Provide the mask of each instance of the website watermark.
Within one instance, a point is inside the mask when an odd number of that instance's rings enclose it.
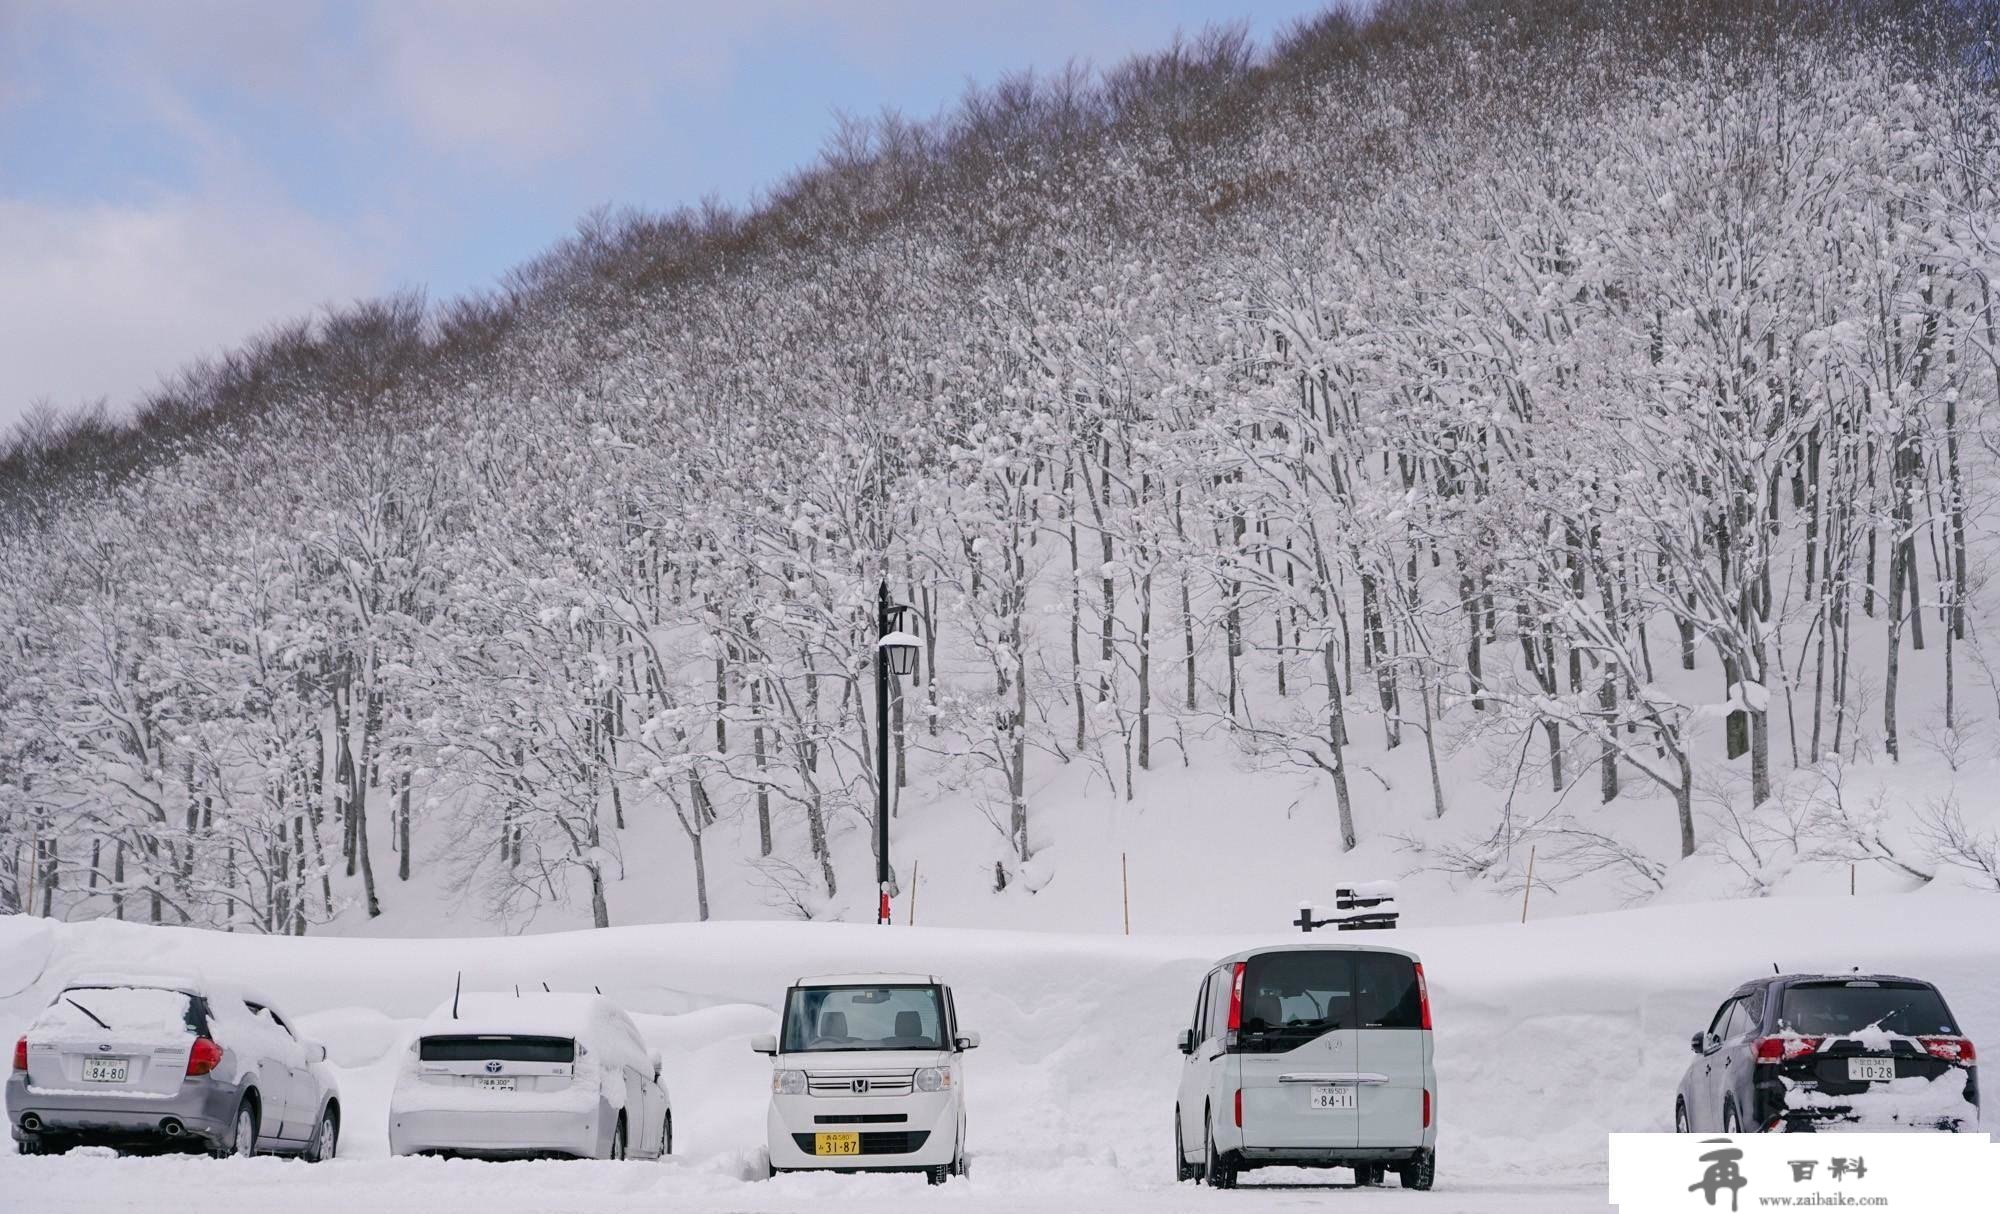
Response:
[[[1621,1214],[1709,1214],[1784,1209],[1871,1209],[1926,1214],[1993,1209],[2000,1186],[2000,1145],[1985,1133],[1669,1134],[1610,1134],[1609,1197]]]

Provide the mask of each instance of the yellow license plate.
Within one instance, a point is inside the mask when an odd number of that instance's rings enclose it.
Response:
[[[860,1152],[860,1133],[816,1133],[815,1138],[815,1156],[858,1156]]]

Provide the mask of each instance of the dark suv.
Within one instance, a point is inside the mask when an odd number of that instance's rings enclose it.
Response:
[[[1935,986],[1904,976],[1845,974],[1772,976],[1743,985],[1721,1004],[1705,1030],[1694,1035],[1691,1046],[1696,1056],[1681,1081],[1675,1109],[1675,1127],[1680,1132],[1810,1131],[1830,1122],[1956,1131],[1979,1121],[1976,1052]]]

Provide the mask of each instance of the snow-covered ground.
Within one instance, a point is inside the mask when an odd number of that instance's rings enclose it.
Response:
[[[0,919],[0,1038],[11,1040],[67,973],[124,966],[197,968],[219,979],[255,981],[328,1046],[350,1111],[339,1162],[318,1170],[285,1161],[0,1157],[0,1207],[9,1210],[481,1210],[847,1210],[924,1207],[952,1210],[1291,1208],[1328,1200],[1318,1188],[1273,1188],[1254,1199],[1172,1185],[1167,1134],[1179,1059],[1172,1044],[1205,964],[1232,949],[1288,934],[1115,936],[763,922],[664,925],[503,939],[276,939],[97,922],[73,924]],[[1425,956],[1437,1022],[1440,1122],[1438,1191],[1338,1194],[1343,1209],[1601,1211],[1607,1132],[1666,1129],[1688,1038],[1735,983],[1771,968],[1898,971],[1937,981],[1975,1041],[2000,1051],[2000,897],[1935,892],[1909,896],[1768,899],[1645,909],[1517,924],[1417,928],[1393,936]],[[395,1061],[417,1019],[447,995],[459,968],[469,990],[542,983],[574,990],[599,986],[632,1010],[650,1044],[663,1050],[675,1105],[677,1158],[665,1164],[484,1164],[386,1158],[384,1110]],[[974,1177],[935,1193],[908,1179],[810,1176],[758,1181],[767,1062],[746,1048],[751,1034],[772,1029],[782,986],[799,974],[852,969],[934,970],[954,982],[965,1023],[985,1036],[967,1077]],[[1301,1181],[1346,1183],[1348,1173],[1297,1174]]]

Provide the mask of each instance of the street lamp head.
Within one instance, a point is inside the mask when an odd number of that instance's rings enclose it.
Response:
[[[878,643],[878,649],[892,672],[899,677],[907,677],[913,672],[920,639],[909,633],[898,630],[882,636]]]

